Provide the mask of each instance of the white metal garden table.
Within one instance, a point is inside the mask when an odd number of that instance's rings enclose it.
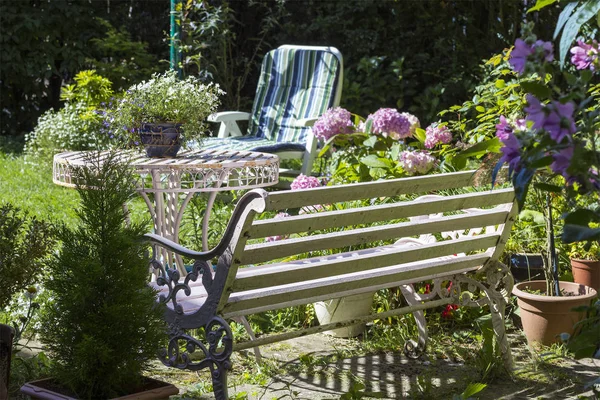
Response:
[[[144,154],[130,150],[117,152],[118,159],[132,167],[138,177],[137,190],[145,201],[151,214],[157,234],[178,242],[180,225],[185,208],[195,193],[202,192],[210,192],[202,227],[202,235],[203,251],[208,250],[207,236],[210,213],[218,191],[243,190],[264,187],[277,184],[279,175],[279,158],[274,154],[244,151],[222,151],[214,150],[181,151],[176,158],[148,158]],[[56,184],[74,188],[77,184],[75,171],[77,167],[91,166],[90,152],[76,151],[60,153],[54,156],[53,169],[53,180]],[[182,261],[178,259],[176,263],[181,272],[185,274]],[[109,152],[102,152],[100,158],[106,157]]]

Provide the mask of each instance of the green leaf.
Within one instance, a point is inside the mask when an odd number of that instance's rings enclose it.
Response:
[[[482,113],[485,112],[485,108],[481,106],[476,106],[476,109],[477,111]]]
[[[546,156],[538,159],[532,162],[531,161],[530,167],[535,169],[544,167],[550,165],[553,161],[553,157],[551,156]]]
[[[541,9],[554,3],[559,0],[537,0],[536,5],[531,8],[528,11],[527,9],[527,13],[538,11]]]
[[[540,189],[547,192],[551,192],[558,193],[562,191],[563,187],[560,186],[543,183],[535,183],[534,186],[536,189]]]
[[[378,157],[377,155],[372,154],[367,156],[360,159],[360,162],[365,165],[372,168],[390,168],[392,165],[392,161],[388,159]]]
[[[421,128],[417,128],[414,136],[419,142],[424,143],[426,139],[426,132],[425,130]]]
[[[363,143],[364,146],[367,147],[371,148],[374,147],[377,142],[377,136],[373,135],[371,136],[369,136]]]
[[[482,383],[470,383],[467,387],[463,392],[462,394],[462,398],[467,399],[472,396],[478,393],[487,387],[487,385]]]
[[[583,2],[579,2],[579,6],[575,12],[566,21],[560,42],[560,63],[562,67],[567,56],[571,45],[578,33],[582,25],[595,16],[600,10],[600,0],[587,0]]]
[[[529,82],[525,81],[520,83],[521,87],[528,93],[535,95],[539,100],[545,99],[551,96],[551,91],[548,87],[541,83],[537,82]]]
[[[570,224],[587,225],[591,222],[600,222],[600,214],[592,210],[586,209],[579,209],[572,212],[565,216],[565,223]]]
[[[571,3],[567,4],[559,16],[553,37],[554,41],[557,38],[564,25],[577,5],[576,1]]]
[[[499,79],[495,81],[495,87],[499,89],[501,89],[505,87],[505,80],[501,79]]]
[[[565,223],[563,230],[563,233],[561,237],[563,243],[570,243],[586,241],[593,240],[600,240],[600,228],[590,228],[586,226]]]

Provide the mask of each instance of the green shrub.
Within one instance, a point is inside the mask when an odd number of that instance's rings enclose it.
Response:
[[[155,292],[147,285],[148,273],[148,260],[144,253],[147,246],[139,239],[146,230],[144,223],[126,226],[122,205],[135,194],[130,168],[117,162],[112,155],[101,166],[96,157],[93,168],[80,170],[78,178],[94,189],[85,190],[79,187],[78,192],[81,197],[81,205],[78,211],[80,226],[75,229],[61,228],[58,234],[63,246],[52,261],[50,267],[51,276],[46,285],[53,297],[43,316],[42,339],[53,355],[53,371],[58,381],[82,399],[109,398],[133,392],[141,382],[141,372],[155,356],[165,331],[165,326],[161,319],[162,311],[155,301]]]
[[[9,203],[0,204],[0,271],[0,311],[4,310],[9,304],[14,295],[18,292],[24,290],[38,279],[44,268],[55,242],[53,227],[48,223],[31,216],[25,211]]]
[[[57,112],[49,110],[40,117],[34,131],[26,135],[25,151],[34,158],[49,159],[56,153],[67,150],[89,150],[106,148],[109,141],[109,136],[104,129],[102,111],[99,110],[103,103],[108,102],[113,94],[110,81],[96,74],[94,70],[79,72],[75,79],[75,84],[64,87],[61,95],[62,99],[67,101],[64,107]]]

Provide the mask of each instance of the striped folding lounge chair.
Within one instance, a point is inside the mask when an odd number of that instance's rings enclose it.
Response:
[[[341,94],[343,75],[343,63],[341,53],[333,47],[327,47],[284,45],[266,54],[263,60],[256,95],[251,113],[235,111],[221,112],[211,115],[207,120],[221,123],[217,138],[205,138],[199,146],[204,149],[217,148],[222,149],[259,151],[277,154],[282,159],[299,159],[303,161],[301,173],[310,174],[317,147],[317,143],[310,128],[316,119],[328,109],[339,105]],[[248,120],[248,133],[244,136],[235,121]]]

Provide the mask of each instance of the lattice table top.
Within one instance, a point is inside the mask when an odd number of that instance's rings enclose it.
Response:
[[[138,184],[138,190],[144,192],[201,192],[248,189],[269,186],[277,183],[279,175],[279,159],[276,155],[264,153],[244,151],[224,151],[212,150],[181,151],[176,158],[148,158],[144,154],[130,150],[118,152],[118,159],[131,165],[139,179]],[[76,187],[76,168],[93,165],[92,152],[77,151],[60,153],[54,156],[53,171],[53,182],[63,186]],[[100,157],[105,159],[108,152],[102,152]]]

